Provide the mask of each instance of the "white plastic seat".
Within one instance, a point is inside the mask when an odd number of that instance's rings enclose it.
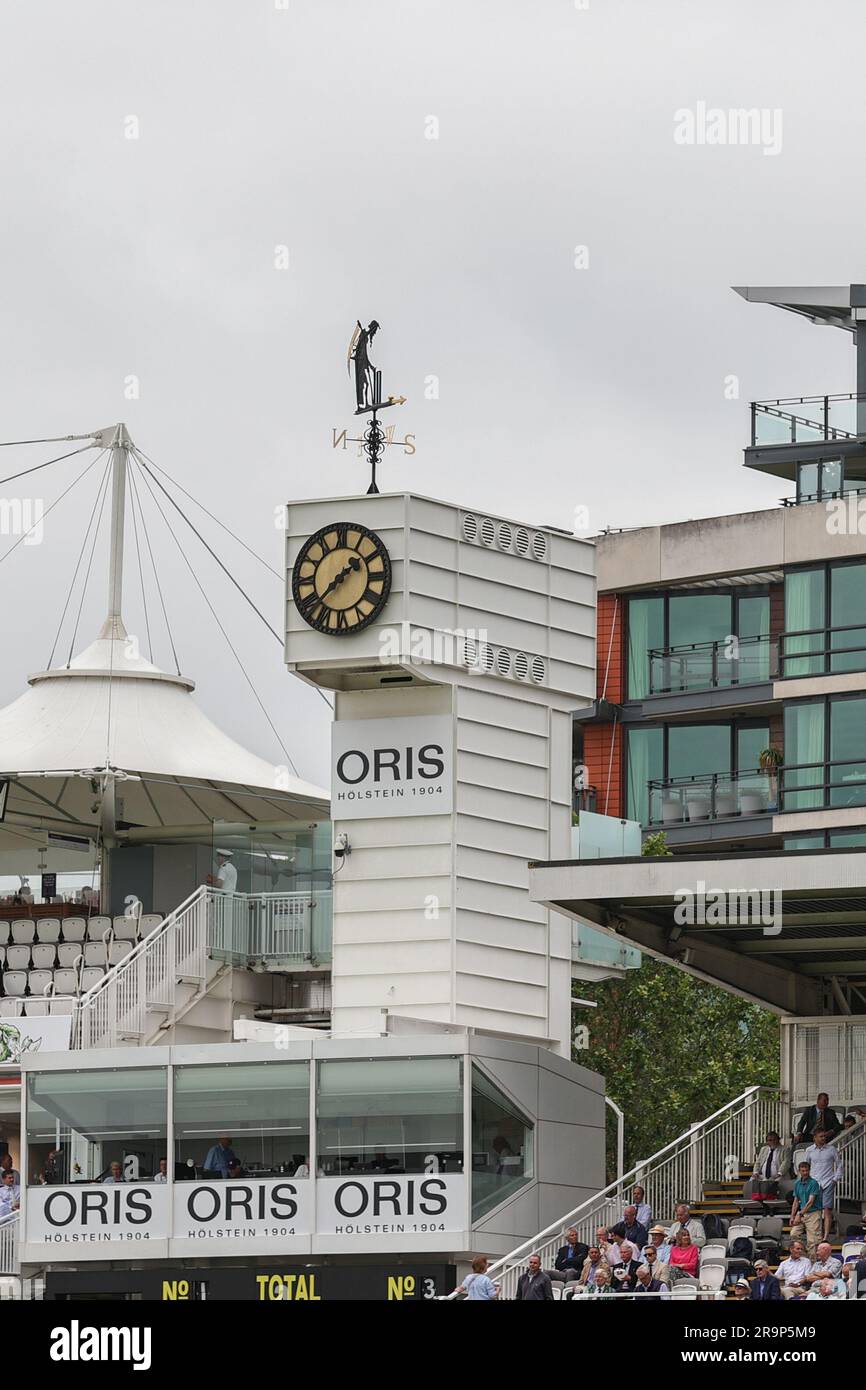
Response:
[[[734,1241],[739,1238],[744,1238],[750,1240],[754,1240],[754,1224],[743,1220],[731,1221],[728,1229],[727,1242],[727,1251],[729,1255]]]
[[[727,1256],[727,1249],[726,1245],[720,1242],[707,1243],[701,1250],[700,1257],[700,1267],[702,1272],[705,1265],[715,1265],[724,1267]]]
[[[12,1018],[20,1016],[21,1010],[20,1006],[22,1001],[14,997],[12,998],[0,998],[0,1018]]]
[[[56,943],[59,939],[61,926],[59,918],[45,918],[40,920],[36,923],[38,940],[43,943]]]
[[[132,917],[116,916],[113,924],[115,939],[133,942],[137,941],[139,926],[139,919]]]
[[[57,998],[53,996],[51,998],[44,1001],[47,1006],[47,1013],[50,1015],[68,1015],[74,1013],[74,1002],[68,998]],[[56,974],[55,976],[55,988],[56,986]]]
[[[11,928],[11,938],[13,943],[22,944],[31,944],[35,938],[35,922],[28,919],[13,921]]]
[[[53,982],[53,970],[41,969],[32,969],[28,975],[28,984],[30,995],[41,996],[46,987],[51,986]]]
[[[56,994],[70,995],[77,992],[78,984],[77,970],[66,968],[61,968],[54,971],[54,983]]]
[[[87,932],[87,924],[85,918],[81,917],[71,917],[64,919],[62,925],[62,931],[64,942],[84,942]]]
[[[53,970],[56,962],[56,945],[37,943],[32,948],[31,955],[33,968]]]
[[[5,975],[3,983],[6,995],[13,997],[23,997],[25,993],[27,985],[27,972],[24,970],[8,970]]]
[[[100,941],[86,943],[83,950],[85,967],[92,967],[99,968],[100,971],[104,970],[106,962],[106,947],[104,943]]]
[[[163,920],[163,913],[148,913],[141,916],[141,936],[147,935],[157,927]]]
[[[103,915],[98,915],[90,918],[88,924],[88,940],[99,940],[106,931],[110,929],[112,925],[112,921],[110,917]]]
[[[0,947],[0,971],[4,968],[6,960],[6,945],[2,944]]]
[[[49,1002],[48,998],[39,997],[27,998],[25,1012],[28,1017],[38,1017],[47,1016],[49,1012]]]
[[[16,971],[29,969],[31,960],[31,947],[27,945],[9,945],[6,952],[6,969]]]
[[[86,968],[82,971],[81,982],[81,990],[83,994],[95,985],[102,979],[104,972],[102,969],[90,968]]]
[[[866,1250],[866,1244],[862,1241],[854,1239],[843,1242],[841,1256],[843,1263],[861,1258]]]
[[[700,1285],[702,1289],[719,1290],[724,1284],[726,1272],[725,1266],[721,1264],[711,1263],[705,1267],[701,1265],[700,1276]]]
[[[72,942],[68,943],[60,943],[57,948],[57,962],[59,967],[65,969],[73,969],[78,958],[83,955],[84,949],[83,943],[79,942]]]
[[[133,948],[133,942],[115,940],[111,945],[109,955],[109,965],[113,967],[117,965],[130,953]]]

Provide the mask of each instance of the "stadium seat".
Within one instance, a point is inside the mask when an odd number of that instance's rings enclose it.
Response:
[[[44,969],[53,970],[56,962],[56,947],[52,944],[40,944],[33,945],[31,953],[32,965],[34,969]]]
[[[22,1001],[14,997],[10,998],[0,998],[0,1018],[12,1018],[20,1016],[21,1010],[19,1006]]]
[[[5,969],[6,955],[6,945],[2,944],[0,947],[0,970]]]
[[[115,940],[111,944],[109,955],[109,965],[113,967],[119,964],[130,952],[133,948],[133,942]]]
[[[705,1265],[716,1265],[724,1268],[727,1256],[727,1249],[726,1245],[720,1242],[707,1243],[701,1250],[700,1257],[700,1267],[702,1272]]]
[[[25,993],[27,985],[27,974],[26,970],[14,969],[16,970],[7,970],[3,982],[6,995],[13,997],[23,997]]]
[[[45,943],[57,943],[59,939],[61,926],[59,918],[46,918],[40,919],[37,923],[37,937],[40,942]]]
[[[843,1263],[861,1258],[866,1250],[866,1243],[858,1240],[850,1240],[844,1242],[842,1247],[841,1256]]]
[[[31,961],[31,946],[18,944],[7,947],[6,956],[7,970],[19,971],[29,969]]]
[[[58,966],[64,969],[73,969],[78,958],[83,956],[84,948],[84,943],[78,942],[71,942],[69,943],[60,943],[57,948]]]
[[[76,993],[78,988],[78,973],[75,969],[61,968],[54,971],[54,983],[56,994],[70,995]]]
[[[722,1288],[726,1279],[726,1268],[724,1264],[712,1263],[706,1266],[701,1265],[700,1278],[700,1285],[702,1289],[717,1290]]]
[[[101,941],[88,942],[84,947],[84,962],[86,967],[94,967],[99,968],[101,972],[105,968],[107,953],[106,944]]]
[[[28,986],[30,995],[41,996],[46,988],[52,985],[53,981],[53,970],[43,969],[31,969],[28,975]]]
[[[134,917],[115,916],[113,926],[115,939],[134,942],[138,939],[139,923],[139,919]]]
[[[68,1015],[74,1012],[74,1005],[73,1001],[67,998],[59,998],[52,996],[51,998],[44,1001],[47,1006],[47,1013],[50,1015]],[[56,973],[55,975],[55,989],[56,987]]]
[[[81,989],[82,993],[86,992],[98,983],[103,977],[104,973],[102,969],[92,968],[86,968],[82,971],[81,980]]]
[[[110,917],[102,915],[90,917],[88,925],[88,939],[92,941],[101,939],[104,933],[112,927],[112,921]]]
[[[13,943],[30,945],[35,939],[35,923],[31,920],[25,919],[14,921],[11,926],[11,938]]]
[[[766,1255],[769,1249],[780,1246],[782,1238],[784,1219],[781,1215],[770,1215],[759,1218],[755,1228],[755,1243],[758,1253]]]
[[[69,917],[64,920],[62,924],[62,933],[64,942],[84,942],[87,934],[87,925],[86,920],[82,917]]]
[[[142,914],[141,921],[141,936],[147,935],[157,927],[163,921],[163,914],[159,913]]]

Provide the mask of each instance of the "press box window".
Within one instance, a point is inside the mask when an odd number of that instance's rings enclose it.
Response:
[[[243,1176],[263,1178],[294,1174],[309,1166],[309,1065],[305,1062],[267,1062],[178,1067],[175,1071],[174,1110],[176,1177],[228,1178],[227,1165],[232,1156],[238,1161]]]
[[[56,1184],[100,1181],[110,1175],[112,1163],[119,1163],[125,1181],[146,1181],[159,1172],[159,1160],[166,1156],[167,1082],[164,1068],[134,1068],[93,1071],[33,1072],[27,1076],[27,1182]]]
[[[318,1164],[323,1173],[330,1176],[385,1172],[400,1174],[463,1172],[463,1126],[460,1059],[454,1058],[413,1058],[320,1062],[318,1072]]]

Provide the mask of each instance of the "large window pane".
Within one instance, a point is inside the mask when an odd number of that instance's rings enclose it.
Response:
[[[653,648],[661,648],[664,643],[664,599],[660,596],[643,598],[633,598],[628,601],[628,699],[641,699],[650,693],[649,668],[649,651]],[[660,676],[654,674],[653,686],[658,688]],[[654,671],[658,664],[657,658],[654,664]]]
[[[167,1092],[166,1070],[162,1068],[130,1068],[99,1071],[35,1072],[28,1074],[28,1171],[26,1177],[29,1183],[95,1182],[112,1178],[112,1163],[121,1165],[113,1171],[125,1181],[147,1180],[159,1172],[161,1159],[166,1157]]]
[[[669,639],[673,689],[705,689],[712,686],[729,684],[731,677],[731,661],[725,650],[725,644],[732,634],[732,599],[730,593],[709,593],[673,595],[669,597]],[[721,643],[715,654],[715,658],[711,643]],[[687,650],[695,645],[697,650]]]
[[[738,602],[737,609],[738,635],[739,639],[738,656],[735,675],[740,684],[770,680],[770,644],[769,640],[770,606],[768,595],[742,597]]]
[[[318,1163],[325,1175],[376,1173],[414,1174],[429,1171],[433,1160],[439,1172],[463,1172],[463,1125],[460,1059],[439,1057],[320,1062],[318,1073]]]
[[[180,1067],[175,1070],[174,1113],[175,1149],[178,1176],[218,1178],[229,1178],[233,1162],[240,1166],[236,1176],[271,1177],[309,1166],[309,1065],[305,1062],[263,1062]]]
[[[830,626],[834,628],[850,628],[850,631],[832,632],[831,639],[831,671],[863,671],[866,667],[866,563],[833,566],[830,579],[831,597],[831,609]]]
[[[784,716],[784,790],[782,810],[786,812],[824,806],[824,797],[822,786],[824,779],[824,705],[820,702],[787,706]]]
[[[816,500],[819,487],[819,465],[814,463],[805,463],[798,466],[797,493],[798,501],[807,501]]]
[[[830,766],[828,774],[831,807],[866,805],[866,697],[832,701],[830,705]]]
[[[729,776],[731,771],[731,731],[729,725],[677,725],[669,727],[668,740],[668,777],[674,779],[720,773]]]
[[[786,677],[804,676],[823,672],[824,668],[825,576],[823,569],[788,572],[785,577],[785,627],[784,656],[782,675]],[[812,653],[797,657],[796,653]]]
[[[846,832],[831,832],[829,836],[829,844],[831,848],[866,848],[866,830]]]
[[[478,1066],[472,1067],[472,1217],[474,1222],[526,1184],[533,1174],[532,1127],[530,1123]]]
[[[646,727],[629,730],[627,738],[627,817],[645,824],[651,822],[648,783],[650,779],[661,779],[663,775],[663,729]],[[653,806],[653,818],[661,819],[660,808]]]

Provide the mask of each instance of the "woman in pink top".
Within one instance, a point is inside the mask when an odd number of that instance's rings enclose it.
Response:
[[[700,1251],[698,1246],[692,1242],[690,1234],[684,1227],[677,1232],[676,1241],[671,1250],[669,1263],[673,1267],[674,1277],[680,1274],[696,1277],[698,1272]]]

